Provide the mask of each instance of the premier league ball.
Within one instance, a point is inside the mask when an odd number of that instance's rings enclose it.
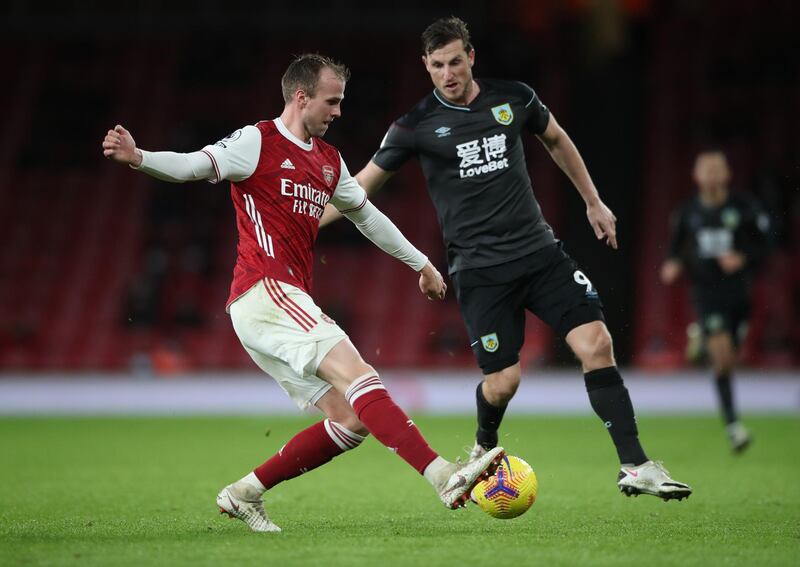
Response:
[[[533,504],[536,498],[538,487],[538,480],[531,466],[523,459],[513,456],[505,456],[498,467],[494,476],[480,482],[476,485],[471,494],[472,500],[478,504],[482,510],[494,518],[503,519],[515,518],[528,510]]]

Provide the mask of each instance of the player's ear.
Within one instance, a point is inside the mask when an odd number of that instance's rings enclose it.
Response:
[[[468,55],[469,66],[471,67],[474,65],[475,59],[475,52],[474,48],[472,49],[470,49],[470,50],[467,55]]]
[[[426,69],[429,69],[428,64],[427,57],[424,55],[420,57]]]
[[[302,89],[298,89],[294,95],[294,99],[298,106],[298,107],[302,109],[306,107],[308,103],[308,97],[306,92]]]

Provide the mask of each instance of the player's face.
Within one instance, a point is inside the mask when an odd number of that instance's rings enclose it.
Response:
[[[423,61],[435,87],[448,101],[458,104],[466,104],[472,85],[472,68],[475,54],[474,50],[466,51],[461,39],[453,41],[423,57]]]
[[[344,97],[345,83],[334,72],[327,68],[323,68],[320,73],[314,97],[305,97],[301,105],[304,128],[310,137],[323,137],[331,122],[341,116],[341,103]]]
[[[694,170],[694,178],[696,182],[701,190],[712,190],[727,187],[731,176],[729,167],[726,159],[723,153],[714,152],[702,154],[696,159]]]

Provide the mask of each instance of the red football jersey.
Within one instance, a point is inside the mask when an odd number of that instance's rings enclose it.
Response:
[[[310,293],[312,288],[313,248],[324,208],[338,190],[335,205],[344,212],[364,207],[366,195],[347,171],[337,149],[315,137],[307,144],[293,136],[279,120],[256,123],[261,137],[260,149],[254,171],[244,179],[237,180],[234,175],[227,177],[225,160],[230,161],[241,156],[241,130],[213,146],[208,146],[203,150],[212,158],[218,179],[231,178],[231,192],[239,235],[238,252],[228,305],[247,291],[259,280],[268,277],[293,285]],[[341,184],[343,166],[348,183]]]

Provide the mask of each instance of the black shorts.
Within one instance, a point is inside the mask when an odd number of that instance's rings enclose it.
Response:
[[[597,320],[604,321],[601,302],[597,291],[572,259],[562,250],[561,242],[539,250],[518,260],[490,267],[457,271],[451,277],[473,351],[484,374],[496,372],[519,362],[519,353],[524,341],[525,327],[525,309],[529,310],[563,337],[577,326]]]
[[[695,306],[699,323],[705,336],[726,332],[730,334],[737,347],[746,337],[751,308],[748,293],[721,293],[712,289],[701,289],[694,292]]]

